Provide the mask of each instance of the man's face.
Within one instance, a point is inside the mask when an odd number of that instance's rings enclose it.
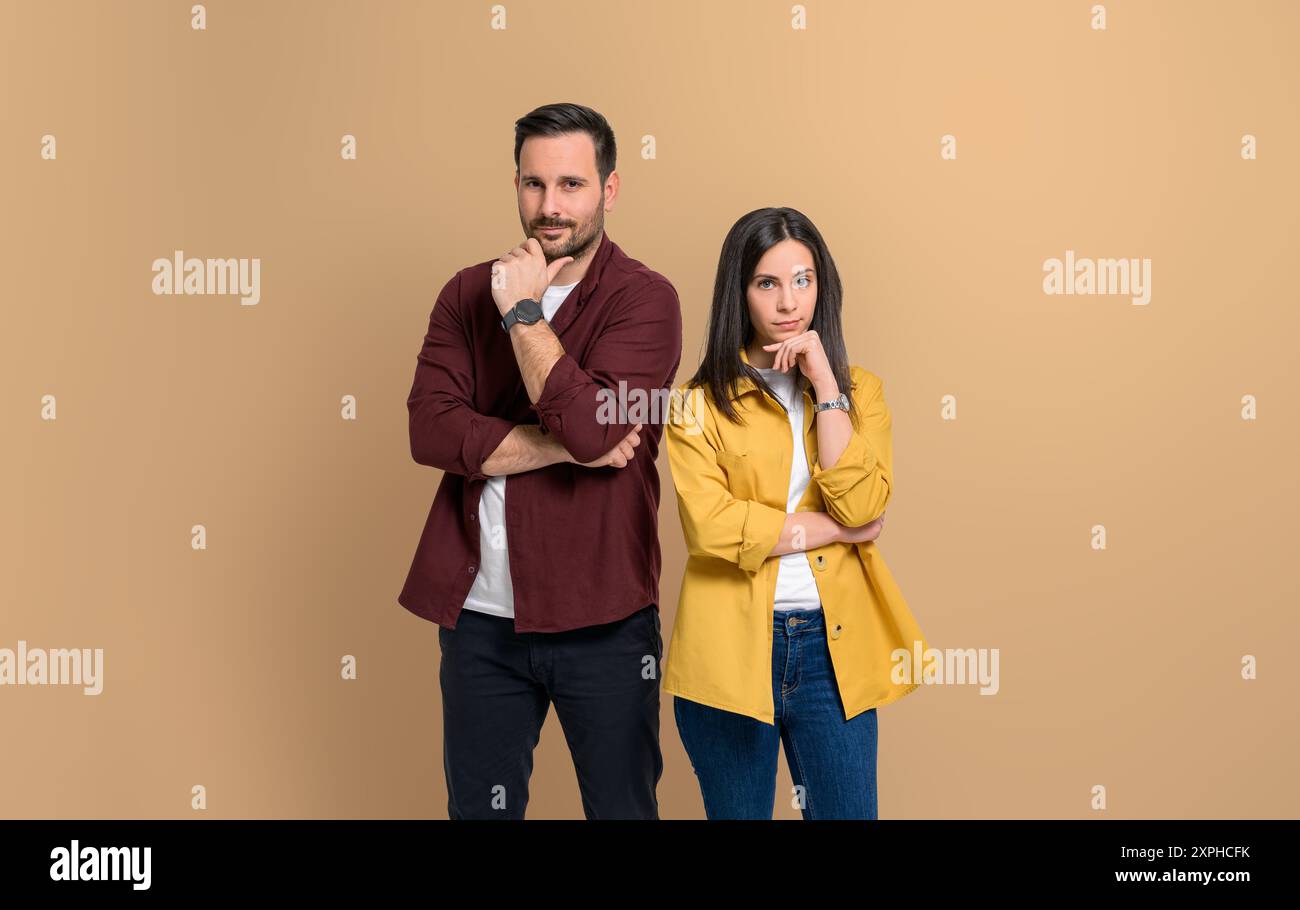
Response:
[[[526,237],[534,237],[541,244],[547,263],[567,255],[579,259],[599,241],[604,228],[604,213],[607,203],[612,203],[617,179],[615,172],[610,175],[611,192],[606,200],[606,187],[601,185],[596,164],[594,142],[586,132],[576,132],[553,137],[533,136],[526,139],[521,147],[519,167],[516,183],[521,224]]]

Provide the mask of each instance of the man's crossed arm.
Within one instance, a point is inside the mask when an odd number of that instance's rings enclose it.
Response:
[[[634,457],[643,424],[602,421],[598,416],[601,394],[624,383],[631,388],[656,388],[676,371],[681,345],[680,307],[670,283],[656,281],[622,304],[618,315],[588,353],[586,370],[566,353],[546,321],[530,326],[515,324],[510,333],[526,388],[540,423],[519,425],[505,419],[479,413],[473,407],[474,369],[459,305],[459,272],[442,290],[433,311],[408,402],[411,450],[414,461],[474,480],[527,471],[566,461],[586,467],[625,467]],[[528,251],[529,267],[539,270],[528,280],[541,285],[519,295],[540,298],[553,275],[568,259],[547,265],[534,239]],[[494,283],[493,295],[507,301],[514,291]]]
[[[578,463],[553,434],[542,433],[538,425],[516,425],[482,464],[482,472],[490,477],[520,473],[562,462],[571,462],[590,468],[610,466],[622,468],[630,461],[640,440],[639,431],[641,424],[637,424],[615,447],[593,462]]]

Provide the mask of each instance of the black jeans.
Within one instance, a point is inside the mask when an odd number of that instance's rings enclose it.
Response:
[[[523,819],[528,800],[533,753],[550,706],[553,701],[574,762],[585,814],[588,819],[658,819],[656,788],[664,767],[659,744],[662,637],[657,606],[653,604],[612,623],[555,633],[516,633],[512,619],[462,609],[454,631],[439,626],[445,772],[450,819]]]

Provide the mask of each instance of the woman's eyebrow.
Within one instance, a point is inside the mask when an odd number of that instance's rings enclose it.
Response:
[[[798,276],[806,274],[815,274],[813,267],[803,267],[795,270],[793,274],[794,276]],[[777,276],[766,274],[756,274],[754,280],[765,279],[780,280]]]

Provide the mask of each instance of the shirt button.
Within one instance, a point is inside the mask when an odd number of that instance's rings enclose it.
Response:
[[[472,513],[469,516],[469,521],[472,522],[476,521],[476,514]]]
[[[817,570],[824,571],[826,566],[826,559],[824,554],[819,554],[814,557],[814,563]]]
[[[832,639],[839,639],[841,634],[842,625],[837,623],[833,627],[831,633]]]
[[[469,574],[474,574],[477,568],[473,565],[469,565],[468,570]]]

